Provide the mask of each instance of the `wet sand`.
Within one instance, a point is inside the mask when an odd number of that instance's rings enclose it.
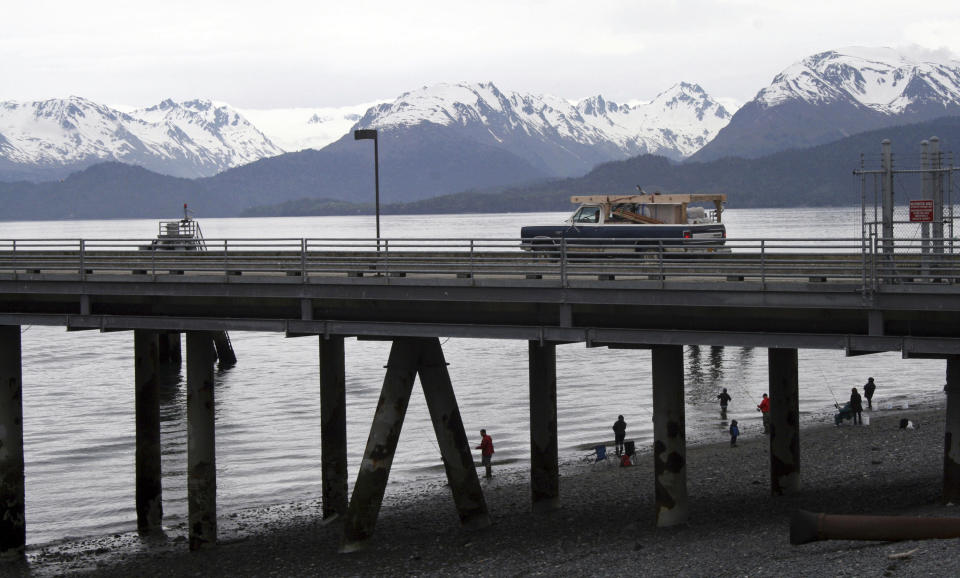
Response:
[[[528,472],[497,473],[492,480],[482,480],[493,525],[478,531],[461,530],[450,494],[443,481],[411,487],[389,486],[375,534],[364,551],[347,555],[336,553],[342,531],[339,522],[321,523],[319,504],[311,502],[248,510],[219,520],[221,541],[215,549],[189,553],[183,525],[169,529],[167,537],[144,542],[134,535],[115,535],[29,549],[26,562],[0,565],[4,575],[191,576],[526,575],[763,576],[873,576],[960,575],[960,542],[954,539],[907,542],[822,541],[796,547],[789,544],[789,518],[798,509],[839,514],[960,517],[956,507],[941,504],[944,406],[942,402],[912,408],[872,411],[870,426],[834,425],[828,415],[804,425],[801,435],[802,492],[788,497],[770,496],[768,439],[757,431],[744,432],[735,449],[727,443],[692,445],[688,448],[689,523],[671,528],[655,528],[652,454],[643,447],[634,468],[575,459],[561,464],[561,508],[543,515],[530,512]],[[901,417],[914,421],[917,429],[899,429]]]

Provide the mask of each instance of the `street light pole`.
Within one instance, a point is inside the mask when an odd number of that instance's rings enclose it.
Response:
[[[376,129],[359,129],[354,131],[354,136],[355,140],[374,140],[374,156],[375,178],[375,203],[376,225],[377,251],[379,252],[380,248],[380,215],[379,190],[378,134]]]

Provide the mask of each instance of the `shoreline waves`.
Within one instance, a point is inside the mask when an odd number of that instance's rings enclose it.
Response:
[[[745,432],[732,449],[727,441],[692,441],[687,447],[689,522],[672,528],[655,528],[653,462],[650,448],[640,447],[636,467],[589,463],[585,456],[561,462],[560,508],[545,515],[530,512],[528,472],[524,464],[508,470],[494,468],[494,479],[481,481],[493,525],[480,531],[462,530],[442,473],[426,483],[389,484],[375,533],[364,551],[352,554],[337,554],[342,528],[340,520],[321,521],[318,501],[259,507],[224,515],[218,520],[220,543],[210,551],[188,552],[184,523],[168,528],[165,537],[142,539],[133,533],[61,541],[28,547],[25,561],[0,564],[0,575],[184,576],[498,575],[802,576],[827,575],[960,575],[957,539],[898,542],[823,541],[795,547],[789,544],[789,519],[797,509],[838,514],[960,517],[954,506],[941,504],[945,399],[925,396],[906,407],[874,409],[869,426],[833,425],[831,416],[811,416],[803,422],[800,439],[802,489],[795,496],[770,496],[768,441],[756,431]],[[911,419],[917,429],[899,429],[901,418]]]

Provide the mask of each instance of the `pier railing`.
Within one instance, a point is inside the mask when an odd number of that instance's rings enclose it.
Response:
[[[292,282],[317,282],[336,277],[358,279],[374,277],[387,284],[398,278],[451,277],[470,281],[487,278],[536,280],[540,283],[565,286],[582,280],[602,281],[635,280],[662,282],[673,280],[761,284],[783,282],[852,283],[869,292],[887,284],[918,283],[960,284],[960,254],[953,252],[953,240],[881,239],[728,239],[724,244],[680,245],[676,240],[634,239],[626,246],[621,239],[562,240],[546,245],[522,246],[519,239],[380,239],[324,239],[294,238],[238,239],[206,239],[206,250],[198,251],[195,245],[157,244],[151,239],[0,239],[0,276],[69,275],[85,279],[92,276],[123,275],[160,280],[170,275],[188,275],[199,280],[234,282],[239,277],[285,276]]]

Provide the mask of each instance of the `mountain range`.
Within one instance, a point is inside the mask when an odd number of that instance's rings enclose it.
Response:
[[[78,97],[24,103],[0,101],[0,180],[55,180],[99,162],[117,161],[141,166],[159,173],[184,177],[207,176],[266,157],[277,155],[283,152],[262,133],[230,107],[203,100],[195,100],[179,103],[168,99],[152,107],[125,112]]]
[[[155,204],[138,186],[154,191],[175,207],[187,201],[205,216],[232,216],[255,207],[315,199],[360,204],[371,202],[373,188],[372,143],[353,139],[354,128],[378,129],[381,203],[398,206],[463,191],[528,191],[561,178],[577,178],[611,162],[656,155],[676,174],[707,174],[692,166],[730,157],[764,160],[777,153],[829,143],[860,142],[843,138],[879,127],[893,127],[936,117],[960,115],[960,62],[927,62],[887,49],[844,49],[810,56],[784,70],[733,116],[696,84],[679,83],[649,102],[618,104],[597,96],[572,103],[555,97],[504,91],[491,83],[437,84],[365,108],[287,111],[253,111],[251,115],[286,133],[275,140],[296,147],[313,141],[317,147],[285,153],[238,110],[208,101],[164,102],[152,108],[122,112],[78,98],[30,103],[0,103],[0,188],[6,199],[4,218],[44,218],[42,198],[60,198],[64,206],[46,205],[48,212],[70,217],[153,216],[146,208]],[[38,175],[64,180],[38,186],[11,180],[38,180]],[[696,190],[710,184],[678,179]],[[92,166],[105,159],[125,163]],[[91,167],[66,179],[65,173]],[[79,208],[78,198],[93,203]],[[322,139],[337,139],[321,147]],[[647,182],[643,174],[631,180]],[[762,198],[750,202],[762,207]]]
[[[937,62],[913,58],[890,48],[859,48],[855,47],[812,55],[792,65],[776,76],[770,85],[760,90],[755,98],[741,107],[713,140],[691,157],[695,161],[707,161],[726,156],[753,158],[792,148],[809,147],[837,140],[857,133],[893,125],[914,123],[960,113],[960,61],[948,60]]]

